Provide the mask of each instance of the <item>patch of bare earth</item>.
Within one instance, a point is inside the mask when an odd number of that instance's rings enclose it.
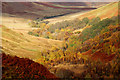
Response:
[[[53,66],[51,72],[55,74],[57,77],[64,78],[68,78],[75,77],[80,78],[80,75],[85,71],[86,71],[85,65],[83,64],[75,64],[65,63],[63,64],[59,64],[55,66]]]

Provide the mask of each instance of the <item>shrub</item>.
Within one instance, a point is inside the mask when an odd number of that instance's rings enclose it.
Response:
[[[34,34],[34,36],[39,37],[39,34]]]
[[[99,22],[100,20],[100,18],[98,17],[94,18],[93,18],[89,21],[89,25],[93,25]]]
[[[89,23],[89,19],[86,17],[82,19],[82,22],[87,23],[85,24]]]
[[[82,31],[82,35],[81,38],[83,41],[83,42],[91,38],[94,38],[95,36],[100,34],[100,33],[104,28],[104,32],[110,31],[109,30],[107,27],[111,24],[115,24],[115,21],[108,18],[107,18],[103,20],[98,22],[98,23],[92,25],[92,27],[88,28],[86,28],[86,29]]]
[[[31,35],[34,33],[30,31],[29,30],[28,34]]]

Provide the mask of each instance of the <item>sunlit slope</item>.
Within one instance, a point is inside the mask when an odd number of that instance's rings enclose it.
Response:
[[[29,28],[30,27],[29,22],[31,20],[28,20],[24,18],[12,17],[8,14],[2,14],[2,16],[0,16],[1,19],[2,17],[2,25],[7,26],[9,28]]]
[[[113,2],[115,3],[111,3],[105,6],[99,8],[95,10],[93,10],[84,14],[80,16],[79,15],[79,19],[81,19],[85,17],[89,17],[87,18],[91,19],[95,17],[100,17],[101,19],[110,18],[114,16],[117,16],[118,14],[118,2]]]
[[[53,46],[56,47],[60,47],[62,46],[62,42],[60,41],[54,40],[48,39],[50,40],[42,38],[38,38],[27,35],[21,33],[17,33],[3,26],[2,27],[2,50],[7,54],[15,55],[19,57],[25,57],[30,59],[35,60],[41,56],[41,52],[44,51],[50,50]]]

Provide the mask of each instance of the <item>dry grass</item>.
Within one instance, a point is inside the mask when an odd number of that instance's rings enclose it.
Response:
[[[106,18],[110,18],[114,16],[117,16],[118,14],[118,2],[113,2],[115,3],[111,3],[105,6],[99,8],[95,10],[93,10],[84,14],[80,16],[79,15],[79,19],[81,19],[85,17],[89,17],[87,18],[91,19],[95,17],[100,17],[102,19]]]
[[[26,57],[30,59],[35,60],[39,58],[40,57],[38,56],[39,54],[40,56],[42,51],[46,51],[50,50],[53,46],[58,47],[62,47],[62,41],[48,39],[37,37],[31,36],[27,34],[27,33],[23,31],[23,32],[19,30],[19,32],[14,30],[14,29],[12,30],[7,28],[3,26],[2,27],[2,47],[3,47],[2,49],[5,53],[18,56],[19,57]]]
[[[2,16],[0,16],[1,19],[2,17],[2,25],[6,26],[10,28],[29,28],[30,26],[28,24],[29,20],[22,18],[15,17],[11,17],[11,15],[7,14],[3,13],[5,14],[2,14]]]

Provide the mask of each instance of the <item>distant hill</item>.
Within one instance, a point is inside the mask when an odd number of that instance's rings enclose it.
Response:
[[[108,4],[110,2],[53,2],[53,4],[57,4],[65,6],[88,6],[91,7],[89,6],[100,7],[102,5]]]
[[[81,19],[85,17],[89,17],[87,18],[91,19],[95,17],[100,17],[101,19],[110,18],[114,16],[117,16],[118,14],[118,2],[114,2],[112,3],[111,3],[105,6],[99,8],[95,10],[93,10],[84,14],[80,16],[79,15],[79,19]]]
[[[72,2],[74,3],[63,3],[65,2],[61,3],[57,3],[43,2],[3,2],[2,5],[2,13],[12,14],[11,15],[11,17],[21,17],[25,18],[30,19],[42,18],[48,16],[53,16],[58,15],[71,13],[83,11],[88,10],[96,9],[96,5],[93,7],[91,7],[93,3],[92,2],[90,6],[89,4],[91,3],[87,4],[89,3],[79,3],[81,2],[76,3]],[[105,3],[100,3],[100,5],[104,4]]]

